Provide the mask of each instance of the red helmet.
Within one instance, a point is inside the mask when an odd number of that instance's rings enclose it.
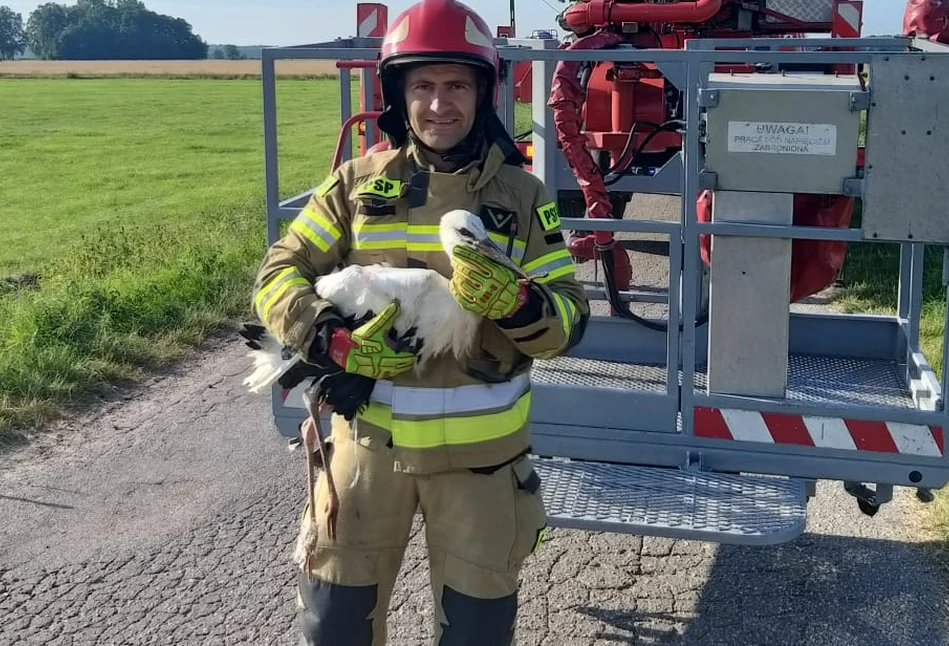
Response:
[[[380,71],[383,75],[390,66],[403,63],[422,62],[449,62],[473,64],[486,67],[493,77],[497,77],[500,57],[490,30],[486,22],[468,6],[456,0],[422,0],[398,15],[384,38],[381,50]]]
[[[378,69],[381,82],[384,107],[391,117],[381,120],[380,127],[400,139],[399,134],[391,131],[402,127],[395,121],[402,119],[403,99],[397,82],[401,66],[422,63],[458,63],[474,65],[481,69],[487,85],[484,104],[480,108],[496,108],[500,55],[487,23],[468,6],[456,0],[421,0],[396,16],[382,42]]]

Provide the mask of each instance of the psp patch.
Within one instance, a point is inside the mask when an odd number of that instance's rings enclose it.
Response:
[[[556,202],[550,202],[537,208],[536,211],[540,223],[543,229],[548,232],[560,227],[561,223],[559,209]]]

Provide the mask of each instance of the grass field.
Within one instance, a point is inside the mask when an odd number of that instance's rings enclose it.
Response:
[[[844,311],[895,315],[897,311],[897,280],[899,273],[899,250],[896,244],[878,243],[850,245],[840,281],[844,289],[835,306]],[[923,300],[920,324],[920,346],[939,379],[942,374],[942,365],[945,301],[945,289],[942,283],[942,251],[938,248],[927,247],[924,260]],[[949,575],[949,489],[937,491],[935,501],[927,506],[922,516],[925,526],[941,538],[936,547],[943,568]]]
[[[54,418],[89,396],[175,359],[225,321],[246,316],[252,275],[265,247],[263,152],[260,79],[228,79],[255,75],[259,61],[213,61],[134,64],[115,62],[37,64],[28,62],[0,63],[0,76],[37,75],[48,78],[0,78],[0,176],[4,180],[0,214],[8,238],[0,248],[0,437],[15,441],[20,432]],[[336,81],[292,77],[325,73],[312,67],[285,69],[278,85],[281,196],[286,197],[306,190],[325,178],[339,131],[338,88]],[[898,258],[894,245],[851,245],[842,280],[846,293],[837,305],[851,311],[894,312]],[[939,372],[941,365],[942,309],[941,258],[930,252],[927,261],[922,347]],[[933,519],[944,535],[949,535],[949,508],[940,495]],[[526,106],[519,106],[517,132],[529,122]],[[51,78],[66,75],[115,78]],[[121,78],[145,74],[165,78]]]
[[[197,231],[227,213],[249,219],[262,217],[263,166],[260,83],[252,80],[221,80],[209,81],[141,79],[29,80],[3,80],[0,92],[0,112],[6,115],[0,135],[0,176],[17,179],[5,191],[0,210],[4,222],[13,222],[11,243],[0,248],[0,275],[20,272],[53,255],[66,255],[87,243],[79,238],[92,235],[100,228],[164,225]],[[334,81],[280,80],[277,88],[280,115],[281,183],[290,193],[309,188],[326,174],[339,130],[338,88]]]
[[[247,315],[252,275],[266,247],[261,90],[260,80],[119,78],[69,79],[0,79],[0,114],[6,115],[0,134],[0,177],[5,178],[0,220],[7,225],[7,243],[0,246],[0,437],[17,438],[17,429],[28,429],[53,418],[87,396],[174,359],[221,322]],[[297,194],[319,184],[328,173],[340,126],[337,81],[280,79],[277,88],[281,197]]]
[[[252,273],[265,247],[263,155],[260,82],[252,80],[211,80],[99,79],[88,80],[17,79],[0,81],[0,114],[5,114],[0,136],[0,176],[5,179],[0,219],[7,227],[7,240],[0,247],[0,277],[19,276],[0,287],[0,432],[37,425],[86,396],[179,356],[183,349],[223,321],[246,312]],[[286,196],[308,189],[326,177],[339,129],[338,90],[335,81],[282,80],[277,83],[282,187]],[[15,289],[39,274],[39,288]]]

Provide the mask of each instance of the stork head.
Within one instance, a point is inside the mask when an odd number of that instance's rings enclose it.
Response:
[[[480,218],[469,210],[457,209],[448,212],[441,217],[439,231],[440,242],[446,254],[451,258],[456,245],[465,245],[471,247],[495,261],[507,267],[523,278],[530,278],[527,274],[507,256],[503,250],[490,238]]]

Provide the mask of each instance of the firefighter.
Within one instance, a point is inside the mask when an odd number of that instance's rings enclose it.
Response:
[[[301,567],[297,588],[304,644],[378,646],[385,643],[387,608],[417,510],[423,515],[435,609],[435,644],[498,646],[513,643],[519,571],[540,543],[548,521],[538,479],[529,457],[530,366],[534,359],[555,357],[579,342],[591,310],[561,233],[558,208],[539,180],[522,167],[524,161],[496,114],[499,55],[488,26],[472,9],[454,0],[422,0],[397,16],[383,42],[379,65],[385,112],[377,120],[391,147],[344,163],[321,183],[284,237],[270,247],[256,275],[254,309],[264,325],[280,340],[317,364],[329,357],[347,373],[376,380],[370,405],[350,421],[334,413],[327,457],[340,500],[335,540],[329,538],[322,522],[315,551]],[[318,299],[311,286],[313,279],[340,264],[379,263],[433,269],[450,278],[451,292],[461,305],[485,317],[476,338],[476,354],[464,364],[447,355],[416,375],[413,354],[397,349],[386,335],[395,310],[385,311],[351,332],[328,302]],[[437,224],[441,215],[459,207],[478,213],[492,237],[529,273],[543,274],[532,282],[521,281],[509,270],[472,251],[450,260],[438,245]],[[327,491],[322,472],[316,486],[317,510],[324,509]]]

